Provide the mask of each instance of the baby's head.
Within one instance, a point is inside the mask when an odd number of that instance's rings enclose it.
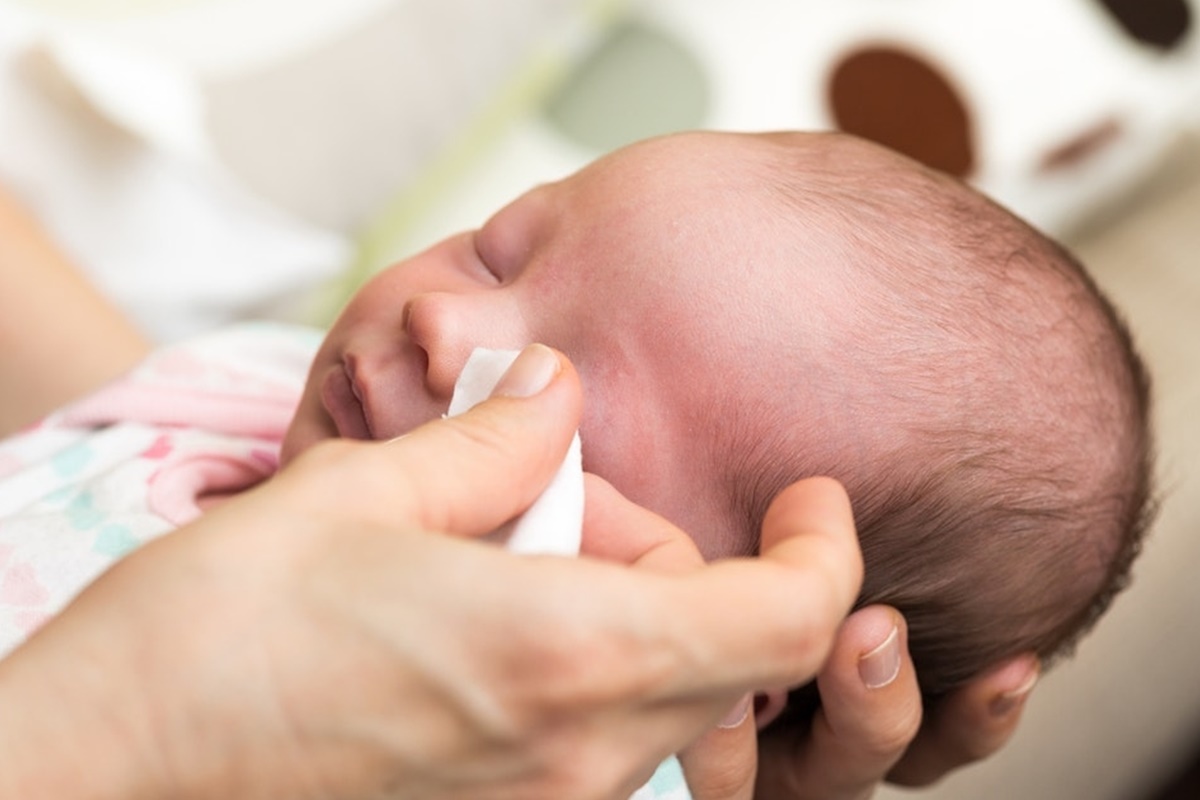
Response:
[[[1075,641],[1123,584],[1146,522],[1150,459],[1146,379],[1123,326],[1078,265],[1060,248],[963,185],[871,144],[836,134],[686,134],[643,142],[610,155],[567,179],[535,189],[497,213],[481,229],[461,234],[378,275],[347,306],[316,357],[301,405],[284,445],[285,459],[324,437],[391,438],[444,412],[457,376],[473,347],[516,348],[535,340],[565,351],[581,374],[586,398],[581,430],[585,468],[689,532],[709,558],[753,552],[765,507],[783,486],[806,475],[834,475],[846,485],[854,505],[867,567],[862,602],[889,602],[905,612],[924,689],[942,692],[1005,656],[1028,649],[1050,658]]]

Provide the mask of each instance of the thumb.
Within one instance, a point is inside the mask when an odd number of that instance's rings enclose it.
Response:
[[[482,536],[526,510],[548,484],[564,458],[580,417],[582,401],[578,376],[565,356],[541,344],[527,345],[498,382],[489,399],[461,415],[430,422],[391,442],[366,444],[337,441],[323,443],[303,454],[285,473],[314,471],[315,477],[327,480],[333,474],[364,515],[385,517],[382,522],[463,536]],[[336,465],[322,465],[322,453]]]

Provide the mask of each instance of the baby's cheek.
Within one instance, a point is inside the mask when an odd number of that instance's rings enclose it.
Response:
[[[584,410],[580,431],[584,469],[605,479],[628,498],[658,513],[663,513],[653,488],[659,485],[666,470],[658,431],[648,421],[647,409],[632,398],[623,398],[611,390],[595,390],[596,381],[585,383]]]
[[[646,416],[638,414],[635,406],[609,406],[609,413],[586,412],[581,434],[584,470],[602,477],[625,497],[673,523],[693,539],[706,560],[752,554],[755,542],[746,540],[743,526],[734,526],[726,515],[713,513],[717,492],[707,471],[663,427],[649,424]]]

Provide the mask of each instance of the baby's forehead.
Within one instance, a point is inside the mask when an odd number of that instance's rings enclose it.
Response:
[[[577,202],[582,217],[617,214],[622,226],[604,231],[616,239],[628,232],[649,228],[658,236],[673,237],[676,245],[717,244],[711,240],[724,236],[722,244],[746,246],[764,239],[779,242],[795,230],[796,219],[789,212],[787,196],[776,187],[785,167],[774,147],[749,136],[722,134],[688,134],[638,143],[605,157],[563,183],[563,192]],[[796,170],[788,168],[794,180]],[[769,231],[761,225],[771,223]]]
[[[566,182],[586,203],[619,196],[649,223],[686,230],[688,221],[699,222],[705,232],[720,233],[736,244],[747,245],[764,239],[777,246],[804,244],[825,249],[848,246],[864,234],[873,239],[892,231],[903,239],[903,223],[920,219],[928,206],[911,187],[931,181],[924,171],[879,147],[845,137],[803,133],[753,134],[697,132],[637,142],[598,161]],[[925,197],[940,197],[946,187],[929,185]]]
[[[664,184],[689,184],[699,187],[736,186],[758,181],[761,166],[776,160],[779,150],[767,139],[752,135],[709,132],[691,132],[645,140],[632,144],[606,155],[578,173],[575,177],[589,183],[601,183],[613,180],[641,185],[645,189]]]
[[[713,324],[715,348],[731,347],[730,335],[769,332],[775,338],[800,315],[820,321],[846,307],[860,252],[847,230],[853,225],[853,210],[838,203],[835,209],[822,208],[820,193],[792,175],[791,182],[802,184],[796,192],[781,189],[780,161],[795,144],[757,136],[703,133],[672,136],[639,143],[618,151],[538,195],[553,233],[544,239],[557,277],[592,292],[623,292],[620,310],[653,302],[653,313],[621,318],[664,333],[695,330],[687,315],[701,315]]]

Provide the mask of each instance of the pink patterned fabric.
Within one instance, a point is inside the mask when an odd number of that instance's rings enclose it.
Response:
[[[258,324],[236,327],[162,349],[124,377],[0,443],[0,654],[14,647],[121,556],[147,540],[194,519],[209,501],[245,490],[273,474],[278,466],[278,447],[299,398],[308,367],[320,337],[317,331],[296,327]]]

